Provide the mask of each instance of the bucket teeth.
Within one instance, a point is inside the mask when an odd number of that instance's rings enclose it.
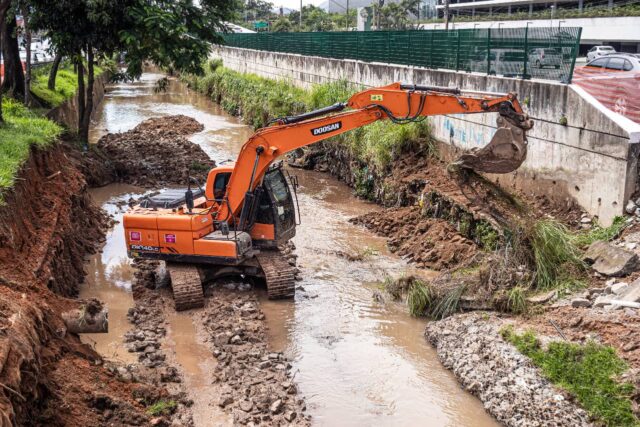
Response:
[[[278,299],[293,298],[295,293],[295,267],[291,266],[285,256],[280,251],[263,251],[256,256],[266,277],[267,291],[269,299]]]
[[[201,280],[196,266],[185,264],[167,263],[167,269],[171,278],[175,307],[176,311],[182,311],[195,308],[200,308],[204,307],[204,295]]]

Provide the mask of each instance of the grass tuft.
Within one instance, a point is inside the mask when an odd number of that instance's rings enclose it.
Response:
[[[419,280],[414,280],[407,295],[407,303],[411,316],[422,316],[426,314],[428,309],[434,301],[434,294],[431,288],[425,283]]]
[[[554,287],[562,271],[565,264],[576,266],[581,266],[580,252],[575,243],[575,239],[564,225],[554,220],[544,219],[536,222],[531,233],[531,243],[536,269],[536,283],[538,288],[545,289]]]
[[[456,313],[459,309],[460,300],[466,288],[466,284],[462,284],[452,289],[440,299],[430,313],[431,316],[436,319],[442,319]]]
[[[4,201],[3,192],[13,186],[18,172],[20,168],[28,158],[31,147],[44,148],[52,144],[61,133],[63,129],[54,122],[36,115],[19,102],[10,98],[3,97],[2,104],[5,123],[0,126],[0,169],[0,203]]]
[[[584,248],[596,241],[609,241],[619,236],[623,229],[625,228],[626,224],[624,217],[619,216],[614,218],[612,225],[608,227],[602,227],[596,223],[592,229],[578,233],[575,237],[575,244],[579,247]]]
[[[640,420],[634,415],[631,397],[635,389],[631,383],[620,382],[616,379],[627,370],[627,366],[623,360],[618,357],[612,347],[601,345],[591,341],[584,345],[565,342],[551,342],[547,349],[543,349],[533,332],[529,331],[517,335],[510,326],[500,331],[503,338],[515,346],[521,353],[530,358],[533,362],[551,382],[573,394],[585,409],[604,424],[610,426],[640,426]]]
[[[161,400],[152,405],[147,409],[147,413],[152,416],[169,415],[174,412],[177,407],[177,403],[173,400],[169,401],[163,401]]]
[[[509,312],[516,314],[522,314],[526,313],[528,308],[527,304],[526,295],[526,289],[520,286],[515,286],[507,291],[507,298],[506,307]]]

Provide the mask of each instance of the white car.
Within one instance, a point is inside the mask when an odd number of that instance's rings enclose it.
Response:
[[[610,72],[611,71],[629,71],[640,72],[640,58],[631,54],[614,54],[612,55],[608,55],[591,61],[585,65],[585,69],[591,72],[596,71]]]
[[[613,47],[609,46],[594,46],[588,51],[587,56],[587,61],[591,61],[599,57],[607,55],[616,53],[615,49]]]
[[[529,51],[528,60],[532,67],[539,68],[549,67],[553,67],[557,69],[562,65],[563,61],[563,56],[561,52],[557,49],[549,48],[536,48]]]

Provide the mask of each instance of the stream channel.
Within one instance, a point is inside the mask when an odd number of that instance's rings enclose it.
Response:
[[[387,250],[384,239],[348,222],[348,218],[381,208],[356,198],[348,187],[327,174],[312,171],[289,170],[300,178],[299,198],[302,223],[294,240],[303,279],[298,285],[304,288],[293,301],[269,301],[262,292],[260,299],[269,329],[270,346],[276,351],[282,351],[292,358],[296,382],[307,404],[314,425],[341,426],[397,425],[462,426],[494,426],[499,425],[484,410],[480,401],[462,389],[452,374],[441,365],[433,348],[426,341],[423,335],[426,320],[409,317],[403,305],[375,303],[372,294],[386,278],[419,273]],[[111,85],[97,112],[90,138],[95,143],[104,133],[127,131],[147,118],[179,114],[190,116],[202,123],[206,129],[190,138],[217,162],[233,158],[253,131],[205,97],[172,80],[166,93],[154,93],[154,83],[163,75],[147,73],[137,82]],[[122,225],[118,222],[109,232],[102,251],[90,257],[87,266],[88,275],[81,291],[81,298],[97,297],[109,307],[110,329],[109,334],[87,334],[82,338],[107,358],[133,364],[134,356],[124,347],[123,334],[131,327],[125,315],[133,303],[131,292],[132,268],[126,254]],[[169,316],[169,343],[183,371],[189,394],[198,397],[192,409],[196,426],[209,426],[220,411],[207,398],[211,365],[215,367],[215,360],[196,331],[192,314],[177,313]],[[114,184],[91,191],[95,200],[119,222],[127,206],[119,207],[117,202],[141,195],[145,190],[126,185]],[[362,261],[348,261],[345,254],[361,254]]]

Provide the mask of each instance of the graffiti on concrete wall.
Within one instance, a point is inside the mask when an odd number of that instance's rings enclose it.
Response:
[[[497,129],[475,125],[471,123],[458,121],[445,116],[443,125],[445,133],[448,137],[449,141],[456,145],[460,145],[466,148],[483,147],[489,142],[495,133]]]

